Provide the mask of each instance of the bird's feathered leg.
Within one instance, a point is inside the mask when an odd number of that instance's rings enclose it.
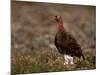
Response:
[[[69,63],[68,56],[69,55],[64,54],[64,61],[65,59],[64,65],[67,65]]]
[[[69,56],[69,58],[70,64],[74,64],[73,59],[73,57]]]
[[[73,59],[74,58],[68,55],[64,54],[64,58],[65,60],[64,65],[70,64],[74,64]]]

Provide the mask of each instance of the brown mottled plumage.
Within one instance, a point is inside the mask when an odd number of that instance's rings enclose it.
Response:
[[[55,38],[55,44],[58,50],[61,54],[64,54],[69,55],[73,57],[75,56],[81,58],[79,57],[83,57],[83,59],[85,59],[82,53],[81,47],[80,46],[77,42],[75,38],[67,32],[65,30],[63,26],[63,22],[61,16],[56,16],[55,21],[56,19],[57,25],[57,32]]]

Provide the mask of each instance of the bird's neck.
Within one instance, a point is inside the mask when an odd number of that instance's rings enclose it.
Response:
[[[57,31],[63,31],[64,29],[63,22],[61,21],[57,23]]]

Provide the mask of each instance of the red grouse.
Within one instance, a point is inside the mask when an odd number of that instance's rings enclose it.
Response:
[[[65,59],[64,65],[68,64],[71,63],[69,64],[74,64],[73,61],[73,57],[75,56],[81,58],[79,57],[83,57],[83,59],[85,59],[82,53],[81,47],[80,46],[77,42],[75,38],[67,32],[66,32],[64,28],[63,23],[61,16],[55,16],[55,19],[57,23],[57,32],[55,38],[55,44],[59,52],[64,55],[64,59]]]

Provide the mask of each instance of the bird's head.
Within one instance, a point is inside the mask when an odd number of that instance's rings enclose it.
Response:
[[[57,22],[58,22],[62,21],[61,16],[55,16],[56,23]]]

